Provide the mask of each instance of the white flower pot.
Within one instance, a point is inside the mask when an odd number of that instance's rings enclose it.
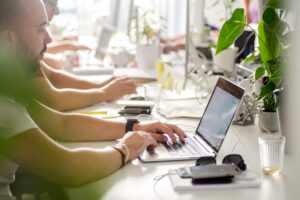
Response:
[[[212,48],[213,60],[214,65],[227,72],[234,73],[235,71],[235,62],[238,50],[238,48],[236,47],[232,48],[230,48],[226,49],[217,55],[215,55],[216,53],[216,48]]]
[[[259,115],[259,127],[260,127],[262,131],[267,132],[277,132],[279,131],[279,127],[278,122],[277,112],[267,112],[261,111]]]
[[[141,45],[137,46],[136,59],[137,63],[139,68],[147,70],[154,70],[155,68],[155,64],[160,58],[161,53],[161,49],[159,44],[154,44],[150,45]]]

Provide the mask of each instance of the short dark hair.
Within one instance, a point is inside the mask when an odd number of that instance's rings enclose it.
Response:
[[[13,27],[17,24],[18,18],[18,17],[20,14],[21,10],[19,6],[19,0],[0,0],[0,30],[1,30],[8,27]]]

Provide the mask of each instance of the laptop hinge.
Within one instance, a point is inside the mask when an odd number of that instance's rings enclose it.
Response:
[[[210,146],[206,144],[202,138],[197,135],[195,135],[193,136],[195,140],[197,140],[199,144],[203,147],[206,152],[210,154],[213,153],[215,154],[215,152]]]

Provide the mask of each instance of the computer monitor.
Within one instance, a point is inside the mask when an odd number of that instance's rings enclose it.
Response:
[[[195,13],[198,8],[199,13],[196,15],[201,16],[203,17],[198,21],[194,19],[193,22],[195,26],[195,23],[198,23],[198,31],[204,31],[204,0],[194,0],[191,8],[191,3],[190,0],[186,0],[186,28],[185,47],[185,62],[184,87],[185,89],[188,78],[189,68],[189,58],[190,54],[192,54],[192,58],[195,64],[195,65],[199,65],[199,59],[197,51],[190,34],[191,32],[190,28],[191,26],[191,9],[193,7],[193,17],[195,17]],[[195,8],[194,9],[195,5],[200,7]],[[200,27],[203,26],[202,28]],[[202,33],[204,32],[199,32]]]
[[[189,57],[189,53],[190,37],[190,0],[186,0],[186,29],[185,46],[185,62],[184,81],[184,85],[183,86],[185,90],[187,82],[188,77],[188,73]]]
[[[205,19],[204,14],[205,4],[205,0],[193,0],[191,1],[190,14],[190,24],[192,28],[192,32],[197,33],[203,34],[205,31]]]
[[[134,0],[115,0],[113,16],[113,25],[116,29],[117,31],[122,32],[128,35],[130,34],[131,24],[131,20],[133,16],[133,14]]]

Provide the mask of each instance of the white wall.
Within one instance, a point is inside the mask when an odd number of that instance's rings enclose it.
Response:
[[[205,5],[205,15],[208,23],[212,25],[216,26],[220,29],[223,24],[225,22],[220,20],[220,19],[225,17],[225,9],[223,3],[219,2],[216,6],[212,7],[213,3],[214,5],[215,0],[206,0]],[[233,5],[233,11],[235,8],[242,7],[242,3],[241,5],[242,0],[236,0],[236,1]]]
[[[298,34],[295,34],[293,40],[293,46],[294,48],[292,60],[290,67],[289,65],[286,77],[287,81],[287,90],[288,92],[286,96],[286,102],[287,108],[286,117],[288,118],[287,123],[287,137],[287,149],[289,154],[299,156],[300,154],[300,81],[299,83],[300,69],[299,55],[300,49],[300,39]],[[300,12],[300,3],[298,0],[294,0],[294,4],[293,6],[294,10]]]
[[[165,17],[168,21],[168,36],[171,36],[179,34],[185,34],[186,6],[186,0],[162,0],[169,3],[163,3],[165,4],[160,3],[159,6],[166,6],[164,10],[160,9],[161,15]],[[191,23],[194,23],[195,17],[200,16],[201,8],[198,1],[205,1],[205,5],[204,14],[207,22],[210,24],[220,28],[224,22],[219,19],[226,17],[225,16],[225,9],[223,4],[219,3],[213,7],[212,6],[216,0],[191,0],[191,13],[192,11],[191,18]],[[236,4],[234,2],[233,8],[241,7],[241,0],[237,0]],[[167,15],[164,16],[165,12]]]

